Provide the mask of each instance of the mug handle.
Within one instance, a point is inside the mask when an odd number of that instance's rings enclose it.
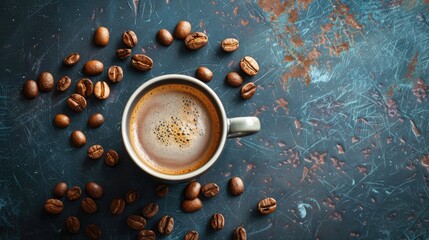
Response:
[[[259,119],[256,117],[238,117],[234,118],[228,118],[227,123],[228,121],[228,133],[227,135],[229,138],[240,137],[256,133],[256,132],[260,131],[261,127]]]

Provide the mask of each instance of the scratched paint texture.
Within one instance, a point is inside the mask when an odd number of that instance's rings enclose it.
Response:
[[[103,230],[103,239],[136,239],[137,233],[126,226],[125,219],[129,214],[139,214],[144,203],[155,201],[160,205],[160,213],[153,219],[149,219],[147,228],[155,228],[157,220],[165,213],[175,217],[175,229],[168,239],[182,239],[187,230],[196,229],[203,239],[231,239],[233,228],[242,225],[246,228],[249,239],[429,239],[429,138],[429,111],[427,95],[429,52],[429,2],[424,0],[341,1],[337,0],[199,1],[51,1],[5,1],[1,2],[0,45],[0,162],[0,239],[86,239],[83,230],[71,237],[64,228],[64,219],[72,214],[80,217],[83,227],[94,222]],[[155,76],[168,73],[192,74],[200,64],[213,70],[215,77],[208,85],[220,96],[230,117],[253,115],[260,117],[263,131],[250,137],[229,140],[221,158],[210,171],[198,179],[201,183],[216,182],[221,186],[221,194],[213,199],[203,201],[204,209],[192,214],[181,213],[180,206],[184,184],[171,185],[167,198],[158,199],[153,192],[156,182],[139,171],[126,154],[120,138],[120,125],[122,110],[129,96],[142,83]],[[64,102],[82,76],[82,62],[93,58],[102,60],[108,66],[115,64],[125,68],[125,80],[112,86],[110,98],[104,101],[89,100],[89,108],[78,114],[71,112]],[[65,209],[59,216],[49,216],[43,210],[43,202],[52,196],[52,188],[58,180],[83,187],[87,181],[96,181],[105,187],[105,196],[97,202],[100,211],[90,216],[81,210],[79,201],[73,202],[64,199]],[[155,40],[155,34],[161,27],[173,30],[176,23],[183,19],[190,20],[194,30],[207,32],[210,40],[206,47],[197,51],[188,51],[179,40],[169,47],[162,47]],[[229,71],[237,70],[239,60],[246,55],[255,57],[262,69],[258,75],[244,81],[254,81],[258,88],[255,96],[246,102],[240,99],[238,90],[224,84],[224,77]],[[113,51],[121,46],[120,35],[126,29],[134,29],[140,40],[133,52],[144,52],[156,61],[152,71],[142,74],[131,69],[128,61],[117,61]],[[56,92],[43,93],[33,100],[25,100],[20,91],[25,79],[35,79],[41,71],[51,71],[56,79],[68,74],[73,80],[72,88],[63,95]],[[86,148],[76,149],[70,145],[69,136],[74,129],[82,129],[87,135],[89,145],[99,143],[106,149],[116,149],[122,158],[116,168],[106,167],[102,161],[91,161],[85,157]],[[140,198],[136,204],[128,206],[120,216],[113,216],[109,211],[110,199],[123,196],[130,189],[139,190]],[[92,32],[100,25],[110,28],[111,42],[106,48],[97,48],[92,43]],[[278,210],[270,216],[260,216],[256,209],[257,202],[265,197],[275,197],[278,203]],[[237,198],[226,192],[229,177],[239,175],[246,184],[246,192]],[[221,53],[218,45],[226,36],[240,39],[240,50],[230,54]],[[225,215],[226,227],[216,233],[208,228],[209,219],[217,211]],[[62,112],[70,114],[72,123],[68,128],[59,130],[52,126],[53,116]],[[106,118],[106,123],[98,129],[87,129],[87,116],[100,111]],[[65,68],[60,63],[65,56],[74,51],[81,53],[81,62],[73,68]],[[97,81],[107,78],[104,73],[91,79]]]

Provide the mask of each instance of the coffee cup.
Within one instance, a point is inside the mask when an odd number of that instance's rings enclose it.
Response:
[[[192,77],[178,74],[170,74],[156,77],[142,84],[131,96],[126,104],[122,118],[122,136],[125,147],[132,160],[145,172],[161,181],[168,182],[180,182],[193,179],[204,173],[218,160],[225,145],[227,138],[234,137],[240,137],[255,133],[260,130],[260,120],[256,117],[245,117],[227,118],[225,110],[219,98],[213,90],[204,83]]]

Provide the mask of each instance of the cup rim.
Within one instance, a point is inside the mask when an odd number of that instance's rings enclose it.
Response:
[[[189,180],[198,177],[209,169],[218,159],[224,147],[227,138],[228,122],[223,105],[218,96],[208,85],[193,77],[181,74],[165,74],[150,79],[137,88],[129,98],[123,112],[121,126],[122,138],[127,152],[135,163],[146,173],[158,179],[170,182],[177,182]],[[175,175],[162,173],[155,170],[143,163],[135,152],[129,137],[129,118],[133,109],[131,109],[135,103],[139,100],[138,96],[147,88],[152,85],[161,81],[169,81],[175,79],[184,80],[201,88],[209,94],[210,94],[210,98],[214,100],[213,104],[219,111],[220,117],[222,122],[222,126],[219,144],[218,147],[210,159],[203,165],[194,171],[188,173]]]

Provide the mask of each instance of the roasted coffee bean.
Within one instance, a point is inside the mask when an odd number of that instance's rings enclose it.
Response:
[[[80,228],[80,222],[78,218],[74,216],[71,216],[66,219],[66,227],[69,232],[73,234],[75,234],[79,232]]]
[[[98,28],[97,29],[94,34],[94,42],[97,46],[104,47],[108,45],[110,37],[109,31],[106,27],[102,27],[102,26]]]
[[[98,159],[102,157],[104,153],[104,150],[101,145],[94,145],[90,147],[89,147],[87,151],[87,154],[89,158],[94,160]]]
[[[125,49],[117,49],[116,52],[116,56],[120,59],[122,60],[127,58],[131,55],[132,51],[131,49],[127,49],[123,48]]]
[[[233,38],[227,38],[222,41],[221,44],[222,49],[226,52],[232,52],[238,49],[239,47],[239,41],[237,39]]]
[[[67,184],[64,182],[60,182],[56,184],[53,191],[53,195],[58,198],[61,198],[66,195],[68,188],[67,189]]]
[[[71,187],[73,188],[68,189],[67,194],[67,198],[72,201],[75,200],[79,199],[81,196],[81,191],[80,187],[76,186]]]
[[[181,206],[181,207],[184,212],[194,212],[200,210],[202,207],[202,203],[200,199],[198,198],[196,198],[192,200],[183,200]]]
[[[215,213],[212,217],[210,221],[210,227],[214,230],[219,230],[223,229],[225,224],[225,220],[223,215],[219,213]]]
[[[92,128],[96,128],[100,126],[104,123],[104,118],[102,114],[98,113],[91,115],[88,120],[88,126]]]
[[[65,91],[70,87],[71,83],[71,78],[67,76],[63,76],[57,83],[57,87],[56,88],[58,92],[63,92]]]
[[[65,58],[64,57],[63,63],[64,61],[64,65],[68,66],[72,66],[76,64],[80,59],[80,55],[77,53],[72,53],[69,55]]]
[[[236,228],[235,227],[233,234],[233,239],[236,240],[247,240],[247,235],[246,231],[243,226],[242,228],[241,226]]]
[[[64,206],[62,201],[57,199],[48,199],[45,203],[44,207],[46,211],[47,212],[51,214],[58,214],[62,212]]]
[[[103,187],[100,185],[94,182],[88,182],[85,186],[85,190],[90,197],[94,199],[98,199],[102,197],[104,193]]]
[[[87,197],[82,200],[81,206],[84,211],[85,212],[91,214],[96,212],[98,208],[96,202],[91,198]]]
[[[143,54],[134,54],[131,60],[131,65],[136,69],[140,71],[148,71],[152,69],[153,65],[153,60],[149,57]]]
[[[233,87],[239,87],[243,82],[244,81],[240,74],[239,74],[236,72],[229,72],[226,77],[225,80],[227,84]]]
[[[119,156],[117,152],[113,150],[109,150],[106,154],[106,155],[104,159],[105,164],[112,167],[117,165],[119,161]]]
[[[199,235],[197,231],[193,230],[188,232],[187,233],[184,237],[183,240],[197,240],[199,239]]]
[[[155,232],[154,232],[151,230],[141,230],[138,235],[138,240],[155,240],[156,238]]]
[[[159,206],[155,203],[147,203],[143,208],[143,209],[142,213],[145,218],[150,218],[156,215],[159,209]]]
[[[185,199],[192,200],[198,197],[199,194],[201,189],[201,185],[200,183],[196,181],[191,181],[193,182],[188,183],[186,187],[185,186],[184,195]]]
[[[144,217],[137,215],[131,215],[129,216],[128,216],[126,221],[128,226],[133,229],[138,230],[143,230],[146,225],[146,219]]]
[[[90,76],[94,75],[98,75],[102,73],[104,69],[104,65],[101,61],[97,60],[90,60],[85,63],[83,67],[83,71],[86,75],[90,75]]]
[[[57,114],[54,119],[54,125],[60,128],[64,128],[70,125],[70,119],[67,115],[63,114]]]
[[[76,130],[77,131],[73,131],[71,135],[71,140],[74,146],[77,147],[81,147],[86,144],[86,137],[82,131]]]
[[[38,89],[43,92],[51,91],[54,86],[54,79],[51,73],[47,72],[42,72],[38,77]]]
[[[165,46],[169,46],[173,43],[174,39],[173,36],[168,30],[164,29],[160,29],[157,34],[157,39],[161,44]]]
[[[192,50],[200,49],[206,45],[208,41],[208,38],[206,34],[201,32],[195,32],[190,34],[184,39],[186,47]]]
[[[206,67],[201,66],[197,68],[196,73],[196,77],[202,81],[205,82],[209,82],[213,77],[213,73],[210,69]]]
[[[275,211],[277,206],[276,201],[274,198],[267,198],[263,199],[259,202],[257,207],[259,212],[264,215],[270,214],[271,213]]]
[[[236,177],[232,177],[229,182],[229,190],[231,194],[237,196],[243,193],[244,191],[244,184],[241,178],[234,176]]]
[[[93,240],[95,240],[100,239],[102,234],[101,230],[97,225],[93,224],[90,224],[85,228],[85,232],[88,237]]]
[[[181,39],[182,40],[186,38],[191,32],[191,24],[187,21],[179,21],[175,28],[174,35],[177,39]]]
[[[241,91],[240,89],[241,97],[244,99],[248,99],[252,97],[255,93],[256,91],[256,87],[254,83],[252,82],[250,82],[242,86]]]
[[[87,105],[86,99],[81,95],[79,94],[73,94],[67,99],[67,103],[69,107],[73,110],[77,112],[80,112],[84,110],[82,109],[85,109]]]
[[[123,77],[123,69],[119,66],[111,66],[108,70],[108,79],[113,83],[117,83],[121,81],[122,81]]]
[[[93,83],[90,79],[86,78],[83,78],[79,80],[76,86],[76,89],[77,93],[85,97],[88,97],[92,95],[94,88]]]
[[[240,64],[242,71],[248,75],[252,76],[256,75],[259,71],[259,66],[255,59],[249,56],[245,56],[245,57],[241,59]]]
[[[24,94],[26,98],[31,99],[36,98],[34,97],[38,96],[38,87],[36,81],[32,80],[28,80],[24,83],[23,90],[23,94]]]
[[[202,195],[206,197],[207,198],[211,198],[215,196],[219,193],[219,186],[215,183],[207,183],[201,187],[201,191]]]
[[[96,98],[103,100],[108,98],[110,94],[110,88],[106,81],[100,81],[96,83],[94,87],[94,94]]]
[[[168,194],[169,190],[168,185],[164,184],[158,184],[155,189],[155,193],[158,197],[162,198],[166,196]]]
[[[137,45],[138,39],[134,31],[129,30],[122,33],[122,39],[125,45],[131,48],[132,48]]]
[[[170,235],[174,228],[174,220],[171,216],[165,215],[159,220],[158,225],[158,230],[160,234],[165,235]]]
[[[126,195],[125,200],[127,204],[131,204],[135,203],[138,199],[139,198],[139,194],[138,192],[134,190],[131,190],[126,193]]]
[[[111,203],[110,207],[112,214],[117,215],[121,214],[123,211],[125,207],[125,200],[121,198],[114,198]]]

